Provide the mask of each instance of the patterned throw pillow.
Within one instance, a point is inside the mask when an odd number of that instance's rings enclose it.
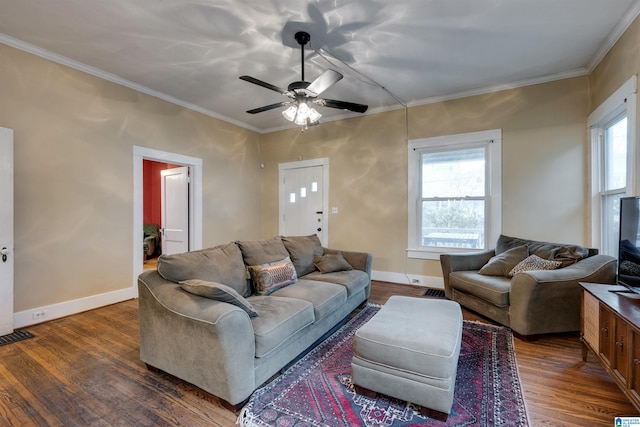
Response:
[[[280,261],[254,266],[249,266],[248,270],[253,283],[254,289],[256,295],[268,295],[283,287],[297,283],[298,280],[295,268],[289,257]]]
[[[509,272],[509,276],[513,276],[518,273],[527,271],[542,270],[552,270],[556,269],[562,265],[562,262],[543,259],[536,255],[531,255],[519,263]]]

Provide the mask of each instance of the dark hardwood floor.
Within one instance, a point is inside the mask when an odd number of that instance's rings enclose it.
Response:
[[[138,300],[132,300],[27,328],[36,337],[24,341],[0,347],[0,426],[94,425],[99,426],[163,426],[167,425],[202,426],[234,426],[236,415],[222,407],[218,399],[170,375],[148,371],[138,357]],[[587,362],[582,361],[578,334],[544,336],[534,341],[515,340],[516,353],[525,397],[532,426],[612,426],[616,415],[634,415],[638,413],[591,354]],[[374,281],[370,301],[381,305],[392,295],[420,296],[423,288]],[[464,309],[464,319],[490,322]]]

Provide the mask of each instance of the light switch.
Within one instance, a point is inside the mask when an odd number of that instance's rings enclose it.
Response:
[[[338,214],[338,207],[332,207],[331,211],[333,215],[334,214]]]

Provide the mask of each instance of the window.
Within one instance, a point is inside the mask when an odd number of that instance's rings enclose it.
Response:
[[[635,174],[635,152],[633,144],[634,120],[627,119],[635,117],[635,77],[633,77],[591,114],[588,120],[591,136],[591,163],[592,177],[591,181],[592,205],[592,245],[599,248],[602,253],[617,257],[618,245],[620,197],[636,194],[637,185],[632,181]]]
[[[495,242],[500,232],[501,216],[501,130],[494,130],[409,141],[409,225],[408,230],[409,256],[415,258],[438,259],[440,253],[445,252],[485,249]]]

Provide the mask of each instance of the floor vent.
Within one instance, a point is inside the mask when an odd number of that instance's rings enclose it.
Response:
[[[2,346],[20,341],[31,338],[35,336],[29,332],[25,330],[17,330],[12,333],[6,335],[0,336],[0,346]]]
[[[422,295],[425,296],[435,298],[445,298],[445,295],[444,290],[431,288],[427,288],[423,293]]]

